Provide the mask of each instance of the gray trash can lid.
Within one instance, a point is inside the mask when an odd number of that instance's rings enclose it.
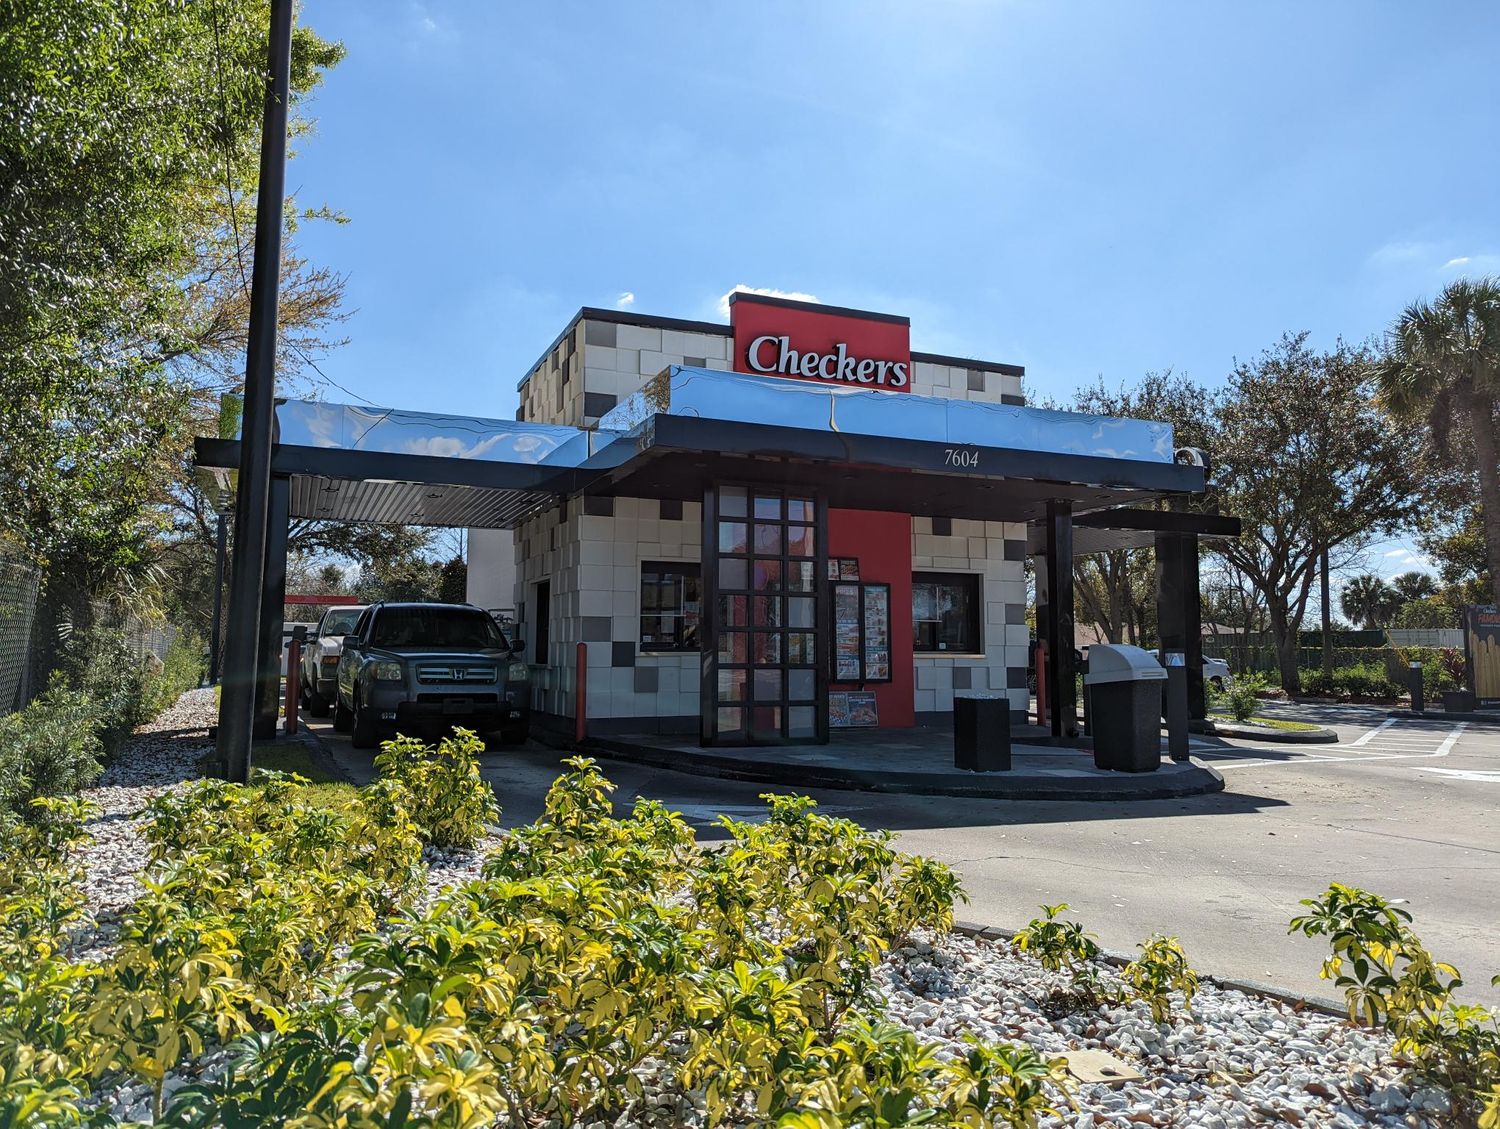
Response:
[[[1101,684],[1125,682],[1166,680],[1168,674],[1154,655],[1140,648],[1127,645],[1103,644],[1090,647],[1088,658],[1088,672],[1085,678],[1085,684]]]

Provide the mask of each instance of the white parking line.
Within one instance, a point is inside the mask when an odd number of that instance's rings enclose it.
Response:
[[[1367,763],[1378,761],[1447,758],[1467,726],[1467,722],[1457,722],[1435,749],[1409,730],[1390,737],[1383,736],[1399,719],[1391,718],[1347,745],[1324,746],[1332,752],[1343,750],[1357,750],[1354,755],[1338,756],[1327,752],[1307,753],[1302,746],[1274,746],[1263,751],[1293,754],[1286,760],[1266,760],[1255,755],[1262,750],[1245,750],[1251,759],[1237,759],[1234,754],[1221,753],[1211,757],[1220,769],[1233,769],[1270,766],[1291,766],[1322,763]],[[1376,739],[1383,741],[1378,745],[1370,745]]]
[[[1367,732],[1351,743],[1351,747],[1360,747],[1369,743],[1372,739],[1381,734],[1396,724],[1398,718],[1389,718],[1377,727]]]
[[[1494,783],[1500,783],[1500,772],[1475,770],[1471,771],[1423,766],[1416,766],[1413,771],[1436,773],[1455,779]]]
[[[1459,722],[1433,755],[1439,757],[1445,756],[1449,753],[1461,734],[1467,728],[1468,722]]]

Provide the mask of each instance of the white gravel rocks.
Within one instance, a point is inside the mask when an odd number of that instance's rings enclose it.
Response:
[[[148,802],[174,786],[198,777],[201,758],[213,749],[205,730],[217,720],[217,709],[212,689],[191,690],[123,745],[113,763],[106,768],[98,784],[84,795],[101,809],[86,825],[92,838],[79,851],[89,909],[95,920],[95,928],[82,934],[86,955],[98,956],[97,948],[116,936],[120,917],[142,892],[138,877],[146,862],[146,844],[141,832],[141,813]]]
[[[1204,984],[1186,1011],[1178,1001],[1170,1021],[1157,1025],[1143,1002],[1069,1013],[1057,1007],[1053,994],[1067,982],[1008,944],[946,934],[934,943],[921,939],[888,957],[878,974],[890,1018],[956,1051],[965,1032],[987,1040],[1025,1040],[1049,1057],[1080,1049],[1107,1050],[1145,1076],[1139,1084],[1079,1086],[1079,1110],[1062,1123],[1074,1127],[1156,1125],[1224,1129],[1245,1125],[1437,1127],[1451,1123],[1446,1096],[1428,1088],[1414,1094],[1390,1060],[1390,1038],[1317,1012],[1295,1012],[1284,1004]],[[1101,978],[1113,983],[1113,972],[1101,966]]]

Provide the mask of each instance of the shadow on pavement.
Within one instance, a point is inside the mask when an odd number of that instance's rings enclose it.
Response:
[[[867,826],[896,831],[938,827],[1000,827],[1012,825],[1118,821],[1183,816],[1236,816],[1287,806],[1282,799],[1230,791],[1177,799],[1110,801],[983,799],[779,786],[701,776],[599,757],[600,769],[618,786],[614,796],[617,814],[624,814],[638,795],[656,799],[685,814],[701,841],[713,842],[727,837],[715,820],[721,811],[736,819],[755,819],[764,809],[761,792],[806,792],[829,814],[846,815]],[[520,747],[491,744],[482,758],[481,772],[494,787],[503,809],[502,823],[508,827],[532,821],[541,813],[544,795],[572,752],[531,741]],[[375,778],[373,750],[354,750],[344,735],[334,734],[328,724],[316,722],[310,727],[345,775],[355,783],[364,784]]]

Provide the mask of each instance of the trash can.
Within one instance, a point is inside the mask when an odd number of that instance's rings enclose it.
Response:
[[[1000,695],[967,695],[954,697],[954,765],[961,770],[980,772],[1009,771],[1011,767],[1010,707],[1008,697]]]
[[[1164,687],[1168,674],[1153,655],[1139,648],[1125,645],[1096,645],[1089,649],[1089,672],[1084,679],[1090,698],[1090,717],[1096,767],[1104,769],[1129,772],[1155,771],[1161,763],[1161,721]]]

